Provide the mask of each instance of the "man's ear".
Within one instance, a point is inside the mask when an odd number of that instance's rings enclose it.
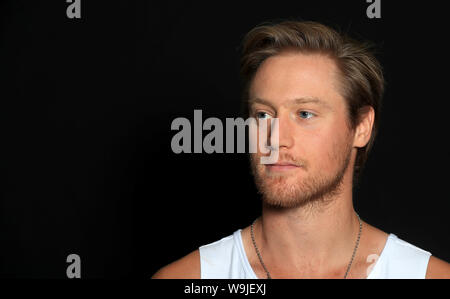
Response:
[[[365,106],[359,109],[359,122],[356,128],[354,138],[354,142],[353,146],[360,148],[366,146],[370,139],[372,132],[375,114],[374,110],[372,106]]]

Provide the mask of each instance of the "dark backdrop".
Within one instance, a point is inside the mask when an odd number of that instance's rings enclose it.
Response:
[[[282,18],[297,18],[319,21],[348,32],[355,37],[374,41],[379,47],[378,57],[384,66],[387,82],[381,129],[359,186],[355,189],[354,204],[363,220],[450,261],[448,184],[449,150],[446,144],[448,125],[448,49],[445,45],[445,16],[437,15],[442,8],[430,2],[395,1],[382,1],[382,19],[367,19],[365,0],[343,1],[295,1],[263,3],[259,1],[193,3],[140,1],[82,1],[82,19],[67,19],[65,1],[31,1],[9,0],[1,2],[0,72],[1,76],[0,111],[2,147],[1,166],[1,273],[3,277],[66,277],[66,255],[73,253],[80,255],[83,278],[150,277],[157,269],[205,244],[215,241],[251,223],[260,214],[260,201],[256,194],[245,154],[173,154],[169,143],[175,132],[170,129],[171,121],[177,117],[193,118],[193,109],[203,109],[203,117],[239,117],[239,109],[238,46],[244,34],[260,22]]]

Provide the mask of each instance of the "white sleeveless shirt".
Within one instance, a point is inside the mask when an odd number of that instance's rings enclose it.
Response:
[[[241,228],[231,235],[210,244],[199,247],[201,266],[201,279],[258,279],[249,262],[243,244],[241,234]],[[372,260],[367,264],[375,263],[367,277],[369,279],[424,279],[426,274],[428,263],[431,253],[423,250],[415,246],[400,239],[395,234],[390,234],[383,250],[381,254],[376,261]]]

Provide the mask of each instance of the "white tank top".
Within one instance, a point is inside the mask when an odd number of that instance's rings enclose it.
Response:
[[[249,262],[243,246],[241,234],[241,228],[231,235],[210,244],[199,247],[201,266],[201,279],[258,279]],[[390,234],[380,256],[375,260],[368,261],[368,264],[374,263],[367,279],[421,279],[425,278],[428,263],[431,253],[423,250],[415,246],[400,239],[395,234]]]

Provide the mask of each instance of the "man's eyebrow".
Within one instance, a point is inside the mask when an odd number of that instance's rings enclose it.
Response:
[[[302,97],[304,98],[299,98],[292,100],[293,104],[300,104],[309,103],[313,103],[326,107],[330,108],[330,107],[328,103],[316,97]]]
[[[249,100],[249,104],[251,105],[257,103],[258,103],[272,107],[273,107],[273,104],[269,101],[264,99],[258,98],[252,98]]]
[[[309,103],[314,103],[322,106],[331,109],[330,105],[324,101],[316,97],[300,97],[302,98],[298,98],[287,101],[285,104],[293,104],[295,105]],[[270,101],[260,98],[253,98],[249,100],[249,104],[260,103],[268,106],[273,107],[273,105]]]

